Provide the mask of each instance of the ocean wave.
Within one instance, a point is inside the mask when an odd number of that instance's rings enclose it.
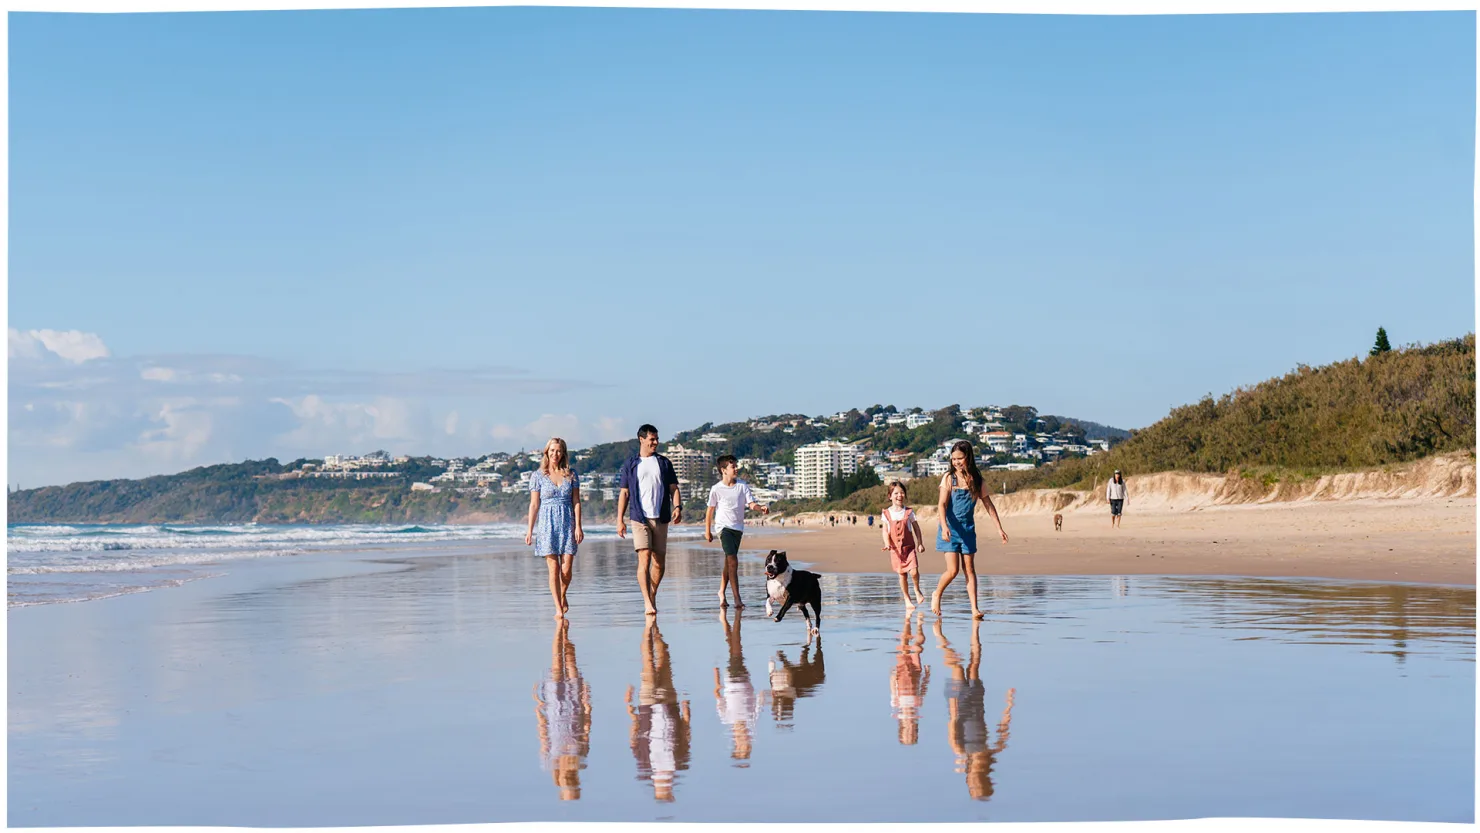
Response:
[[[188,553],[175,551],[160,551],[124,557],[89,558],[41,563],[12,563],[6,568],[10,575],[33,575],[143,571],[159,568],[182,567],[219,563],[223,561],[297,555],[304,554],[307,550],[283,549],[262,549]]]

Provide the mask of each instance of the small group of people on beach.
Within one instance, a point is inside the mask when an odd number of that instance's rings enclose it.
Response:
[[[938,494],[939,536],[935,543],[935,550],[945,554],[946,566],[931,597],[931,611],[939,615],[944,592],[960,573],[964,572],[967,591],[973,617],[978,620],[985,616],[978,603],[978,582],[975,566],[977,547],[975,524],[975,507],[979,501],[995,524],[1004,544],[1008,538],[976,462],[972,445],[965,440],[955,443],[950,453],[951,470],[942,477]],[[925,601],[920,585],[918,555],[925,539],[914,512],[906,505],[907,491],[902,482],[894,481],[888,487],[889,505],[879,512],[883,549],[891,554],[892,567],[898,575],[901,594],[908,610]],[[915,598],[911,599],[907,579],[913,579]]]
[[[619,480],[617,535],[626,539],[630,524],[637,561],[637,577],[646,615],[657,615],[657,594],[665,572],[669,525],[682,523],[683,510],[677,474],[671,462],[657,451],[659,440],[657,428],[646,423],[638,430],[638,450],[622,467]],[[572,577],[574,556],[584,537],[578,476],[571,469],[565,440],[551,437],[543,450],[540,467],[531,477],[531,497],[525,543],[546,559],[556,619],[563,619],[568,611],[567,591]],[[946,556],[945,568],[931,597],[931,611],[940,615],[943,594],[963,571],[973,618],[985,617],[979,605],[975,557],[977,550],[975,507],[979,501],[994,523],[1004,544],[1009,540],[977,464],[972,444],[963,440],[951,447],[950,470],[940,482],[938,508],[941,521],[935,549]],[[728,606],[727,591],[732,594],[736,608],[744,607],[738,581],[738,559],[747,510],[767,514],[770,509],[756,501],[750,485],[738,479],[738,459],[725,454],[716,461],[720,479],[710,490],[705,521],[705,541],[720,540],[725,560],[718,595],[721,607]],[[901,481],[888,484],[889,503],[879,514],[884,551],[889,551],[907,609],[926,602],[920,585],[918,555],[925,539]],[[913,579],[915,597],[911,599],[907,579]]]

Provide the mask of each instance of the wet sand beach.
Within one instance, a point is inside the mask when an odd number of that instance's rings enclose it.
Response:
[[[1220,506],[1187,511],[1137,512],[1134,502],[1127,508],[1120,530],[1111,530],[1108,511],[1066,511],[1063,532],[1054,532],[1051,513],[1005,514],[1002,521],[1011,541],[1003,546],[990,518],[978,509],[979,575],[1235,575],[1429,583],[1474,586],[1476,573],[1476,499],[1471,498],[1375,499]],[[756,550],[780,549],[824,572],[888,572],[888,554],[881,551],[879,527],[869,528],[860,514],[857,525],[826,526],[818,516],[804,516],[801,526],[752,525],[747,531],[743,547]],[[945,567],[931,540],[921,561],[924,572],[936,576]],[[934,507],[915,507],[926,538],[938,534]],[[774,535],[778,529],[804,534]]]
[[[826,575],[823,636],[809,640],[796,610],[778,624],[763,616],[761,562],[749,552],[740,561],[745,610],[718,610],[719,553],[687,542],[673,546],[655,623],[642,615],[630,542],[603,540],[581,546],[566,626],[554,624],[543,563],[522,547],[395,548],[230,562],[216,578],[94,601],[9,610],[9,823],[13,826],[346,826],[531,821],[771,822],[784,806],[791,822],[1090,821],[1246,816],[1471,822],[1474,803],[1474,588],[1237,577],[983,576],[985,621],[971,621],[959,588],[940,616],[903,614],[893,575],[835,571]],[[797,551],[824,535],[787,535]]]

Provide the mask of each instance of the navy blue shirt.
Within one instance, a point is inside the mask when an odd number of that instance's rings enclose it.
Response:
[[[629,517],[633,522],[642,523],[651,520],[661,523],[670,523],[672,515],[672,487],[679,484],[676,472],[668,458],[660,454],[655,454],[659,467],[662,490],[662,502],[658,517],[650,519],[644,514],[639,495],[637,469],[641,456],[634,453],[623,466],[620,473],[620,488],[629,491]]]

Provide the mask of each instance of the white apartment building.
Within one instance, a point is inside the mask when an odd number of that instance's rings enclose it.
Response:
[[[714,457],[711,453],[694,449],[688,449],[681,445],[673,444],[662,452],[670,461],[680,482],[680,492],[683,497],[690,498],[707,492],[708,487],[719,477],[713,468]]]
[[[911,414],[907,415],[905,422],[907,428],[911,429],[915,429],[934,422],[934,415],[927,413],[920,413],[918,414]]]
[[[834,474],[851,475],[857,470],[860,453],[856,447],[830,440],[799,447],[795,453],[795,495],[800,498],[817,498],[826,496],[828,476]]]

